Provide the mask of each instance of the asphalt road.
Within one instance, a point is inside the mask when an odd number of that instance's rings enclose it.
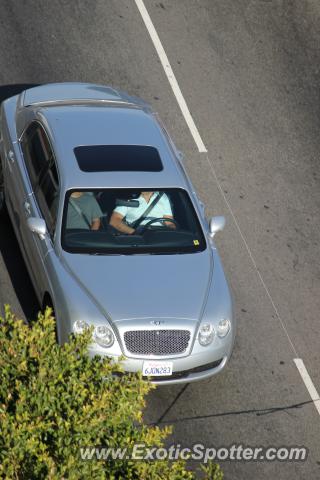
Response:
[[[305,445],[310,451],[306,463],[272,462],[221,462],[227,479],[320,479],[319,425],[320,417],[292,359],[302,358],[316,388],[320,392],[319,352],[320,269],[319,252],[320,235],[319,162],[319,113],[320,7],[316,0],[182,0],[144,1],[165,49],[176,77],[208,152],[199,153],[179,108],[134,0],[76,1],[1,1],[0,22],[0,85],[33,84],[58,81],[87,81],[113,85],[148,100],[159,113],[180,150],[185,153],[185,165],[207,209],[207,215],[222,214],[227,217],[227,227],[216,239],[234,295],[239,328],[234,354],[225,372],[207,382],[183,386],[161,387],[150,395],[145,416],[147,422],[175,425],[171,441],[189,446],[195,443],[218,447],[239,444],[255,446]],[[8,219],[0,222],[0,303],[8,302],[18,314],[32,318],[38,307]],[[8,93],[8,87],[0,87],[0,96]]]

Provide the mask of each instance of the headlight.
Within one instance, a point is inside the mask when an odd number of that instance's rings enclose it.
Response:
[[[213,340],[215,333],[214,327],[210,324],[202,324],[199,330],[198,338],[199,342],[202,346],[206,346],[210,344]]]
[[[75,334],[80,334],[84,332],[85,330],[89,328],[89,325],[83,320],[76,320],[73,324],[73,330]]]
[[[95,342],[99,344],[100,346],[105,347],[109,347],[113,345],[114,341],[114,337],[113,333],[110,328],[104,325],[100,325],[95,327],[93,337]]]
[[[217,329],[217,333],[220,338],[221,338],[225,337],[228,333],[231,327],[231,323],[229,319],[221,319],[219,323]]]

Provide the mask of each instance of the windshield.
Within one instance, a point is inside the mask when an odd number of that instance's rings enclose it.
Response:
[[[85,190],[81,189],[68,191],[65,198],[62,228],[62,248],[71,253],[108,254],[147,254],[194,253],[202,251],[206,248],[206,242],[196,212],[186,191],[181,189],[145,190],[121,189]]]

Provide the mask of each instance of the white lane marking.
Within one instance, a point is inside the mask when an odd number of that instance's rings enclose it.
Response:
[[[152,21],[144,4],[143,0],[134,0],[145,24],[158,55],[162,65],[172,89],[182,113],[185,120],[188,126],[199,151],[200,152],[208,152],[202,140],[198,130],[195,124],[190,112],[174,74],[167,56]]]
[[[309,375],[302,359],[298,358],[295,358],[294,361],[301,376],[304,383],[317,410],[320,416],[320,398],[318,393]]]
[[[168,79],[186,122],[188,126],[200,153],[207,151],[191,115],[174,74],[164,49],[150,17],[142,0],[135,0],[138,9],[143,19],[161,62]],[[286,335],[295,356],[298,356],[297,351],[291,339],[284,322],[281,317],[270,293],[265,283],[247,242],[240,228],[239,224],[231,207],[224,193],[211,161],[207,155],[207,160],[211,171],[221,194],[225,202],[245,246],[249,256],[258,275],[261,283],[270,301],[280,324]],[[318,412],[320,415],[320,401],[319,396],[305,367],[302,359],[296,357],[294,361]]]

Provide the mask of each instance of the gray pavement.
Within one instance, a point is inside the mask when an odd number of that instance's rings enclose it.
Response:
[[[297,353],[303,360],[316,387],[320,392],[319,355],[319,337],[320,277],[319,244],[320,240],[319,187],[320,175],[318,155],[319,106],[320,8],[316,1],[175,0],[158,2],[146,0],[145,4],[154,23],[191,112],[208,151],[208,155],[198,153],[135,4],[133,0],[84,2],[44,1],[3,1],[0,14],[0,85],[62,81],[89,81],[113,85],[148,100],[160,114],[178,147],[185,153],[185,165],[210,215],[225,214],[228,223],[225,230],[217,236],[217,243],[234,294],[239,327],[234,354],[225,372],[210,381],[181,387],[160,387],[150,395],[145,416],[147,422],[175,425],[171,441],[188,445],[201,442],[208,446],[226,446],[234,443],[257,446],[305,445],[310,451],[308,461],[302,464],[284,462],[258,463],[222,462],[226,479],[320,479],[319,425],[320,419],[293,361]],[[31,318],[38,307],[9,223],[3,219],[0,224],[0,303],[9,302],[15,311]],[[248,246],[286,329],[282,327],[248,252]],[[247,243],[247,248],[225,202],[228,201]],[[221,194],[212,169],[213,167],[225,198]]]

